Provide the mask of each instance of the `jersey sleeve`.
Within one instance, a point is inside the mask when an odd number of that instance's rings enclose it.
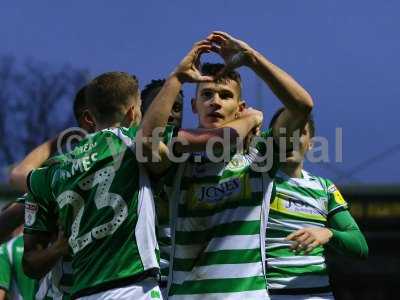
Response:
[[[15,201],[15,203],[21,204],[24,205],[25,203],[25,199],[28,194],[26,193],[22,196],[18,197]]]
[[[55,214],[55,202],[53,200],[50,184],[50,169],[47,167],[32,171],[28,179],[29,192],[25,198],[25,223],[24,230],[28,233],[37,231],[52,232],[56,231],[57,225],[56,227],[57,218]]]
[[[9,291],[11,282],[11,266],[6,245],[7,244],[4,244],[0,246],[0,289],[5,289],[3,290]]]
[[[274,177],[276,173],[279,168],[279,150],[278,146],[274,141],[272,130],[272,128],[270,128],[261,132],[260,136],[256,137],[255,147],[260,155],[266,163],[270,162],[270,167],[268,173],[270,177]]]
[[[178,130],[178,128],[172,125],[167,125],[165,128],[163,136],[163,141],[165,144],[169,144],[172,140],[173,138],[177,136]]]
[[[33,197],[38,198],[50,199],[52,195],[51,190],[51,166],[41,167],[43,168],[34,169],[28,176],[28,183],[27,181],[28,188]]]
[[[336,213],[344,210],[348,210],[348,205],[347,203],[340,192],[337,188],[333,183],[333,182],[327,179],[325,179],[325,183],[327,188],[328,202],[328,216],[331,216]]]

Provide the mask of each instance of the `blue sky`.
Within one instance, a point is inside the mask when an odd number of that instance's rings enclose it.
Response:
[[[139,76],[142,86],[151,79],[166,76],[195,42],[214,30],[222,30],[246,41],[272,61],[295,77],[313,96],[315,103],[314,113],[317,124],[317,134],[329,138],[331,160],[334,159],[334,135],[336,126],[343,128],[343,163],[307,164],[307,168],[311,171],[334,180],[339,178],[339,174],[355,168],[364,161],[400,143],[398,117],[400,90],[398,72],[400,65],[400,40],[398,36],[400,2],[391,0],[379,1],[333,1],[309,0],[253,1],[153,1],[49,1],[15,1],[0,5],[0,54],[12,54],[21,60],[30,57],[58,66],[68,63],[76,67],[88,69],[93,76],[105,71],[116,70],[128,71]],[[400,151],[394,151],[359,169],[352,178],[341,179],[341,183],[361,182],[400,183]],[[249,104],[263,110],[267,120],[279,106],[279,102],[260,82],[250,70],[240,69],[244,79],[244,95]],[[189,127],[197,126],[187,104],[184,124]],[[193,87],[186,87],[185,92],[188,105]]]

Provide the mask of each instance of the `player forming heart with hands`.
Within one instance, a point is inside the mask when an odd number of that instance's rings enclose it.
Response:
[[[189,52],[182,60],[174,71],[173,74],[178,78],[181,83],[208,82],[213,81],[215,77],[209,76],[203,76],[199,70],[201,54],[208,53],[214,50],[215,46],[213,46],[211,42],[207,40],[201,40],[193,45],[192,49]]]
[[[222,75],[224,73],[237,68],[241,66],[249,66],[252,60],[252,54],[254,51],[248,44],[240,40],[233,37],[227,33],[220,31],[215,31],[207,37],[208,41],[212,42],[212,51],[218,53],[224,60],[225,66],[218,75]]]

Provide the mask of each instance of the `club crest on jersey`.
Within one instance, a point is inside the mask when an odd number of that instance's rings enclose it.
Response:
[[[328,190],[329,193],[333,193],[338,190],[336,186],[333,184],[329,186],[327,190]]]
[[[235,155],[230,161],[226,167],[227,170],[231,171],[235,171],[243,169],[246,165],[246,161],[242,155]]]
[[[347,206],[347,204],[343,197],[339,191],[336,187],[336,186],[332,184],[332,185],[328,187],[328,192],[332,194],[336,203],[340,205],[344,205]]]
[[[217,185],[207,186],[203,186],[198,190],[197,190],[196,194],[198,201],[205,203],[215,203],[219,202],[225,198],[230,198],[235,196],[241,192],[240,183],[240,178],[236,178],[231,180],[221,183]]]
[[[36,203],[26,202],[25,203],[25,224],[28,226],[32,226],[35,222],[38,209],[38,205]]]

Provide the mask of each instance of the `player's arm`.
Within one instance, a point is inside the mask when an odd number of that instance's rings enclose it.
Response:
[[[16,189],[22,192],[27,192],[28,188],[26,182],[27,177],[30,172],[34,169],[38,168],[44,164],[57,150],[57,144],[59,139],[61,138],[66,142],[70,136],[74,136],[83,135],[83,131],[75,130],[67,132],[64,136],[64,132],[62,132],[55,137],[48,140],[38,146],[34,149],[20,162],[11,170],[10,177],[10,184]]]
[[[242,66],[246,66],[253,70],[269,87],[285,107],[284,111],[278,118],[273,130],[274,138],[278,139],[280,135],[280,128],[284,128],[284,135],[287,139],[288,146],[293,141],[290,138],[296,130],[301,129],[305,126],[307,118],[313,107],[313,102],[311,97],[307,91],[288,74],[270,61],[257,51],[244,42],[234,38],[228,34],[223,32],[214,32],[207,38],[212,42],[217,44],[217,51],[224,59],[226,65],[222,72]]]
[[[369,250],[365,238],[354,219],[351,215],[349,211],[345,210],[336,213],[328,219],[329,227],[332,233],[332,237],[329,242],[328,245],[340,253],[348,256],[360,258],[364,259],[368,257]]]
[[[54,266],[57,262],[63,256],[68,254],[68,242],[61,231],[56,241],[51,244],[51,234],[47,232],[41,232],[39,231],[34,233],[24,233],[24,243],[23,266],[25,274],[30,277],[36,279],[40,279],[46,275]]]
[[[0,288],[0,300],[5,300],[6,298],[6,292],[1,286]]]
[[[318,246],[327,245],[342,254],[348,256],[360,258],[366,258],[368,255],[368,245],[362,233],[350,213],[347,210],[336,213],[328,219],[328,228],[304,228],[296,231],[288,236],[287,239],[293,242],[291,249],[297,252],[304,251],[306,254],[310,252]]]
[[[0,244],[2,244],[12,233],[17,227],[24,223],[24,205],[21,203],[12,203],[8,208],[0,213]]]
[[[34,149],[20,162],[11,170],[10,179],[10,184],[19,191],[26,192],[28,191],[26,180],[29,173],[34,169],[39,167],[54,153],[56,148],[57,138],[53,138],[48,140]]]
[[[160,137],[155,132],[156,129],[165,127],[167,123],[169,115],[176,98],[183,84],[187,82],[202,82],[214,80],[209,76],[202,76],[197,67],[201,53],[212,51],[213,47],[209,41],[199,41],[194,46],[181,62],[173,73],[169,77],[147,111],[143,119],[139,136],[143,142],[143,152],[149,161],[156,159],[157,163],[148,163],[147,165],[151,172],[157,174],[163,173],[170,166],[170,162],[168,158],[169,150]],[[229,141],[236,141],[237,138],[244,138],[250,130],[261,123],[262,119],[262,114],[258,112],[255,114],[251,114],[227,124],[226,129],[204,130],[181,130],[178,134],[175,143],[176,146],[174,150],[179,153],[190,152],[204,150],[209,139],[213,137],[222,137],[226,132],[229,136]]]
[[[29,192],[25,198],[25,215],[24,238],[24,248],[23,263],[24,271],[28,276],[38,279],[43,277],[55,264],[64,254],[68,253],[68,244],[66,239],[62,233],[59,233],[58,238],[54,237],[58,230],[58,226],[57,222],[58,218],[55,199],[54,199],[51,186],[53,166],[51,165],[45,167],[33,170],[29,176]]]
[[[362,233],[348,210],[348,205],[339,191],[336,187],[330,180],[326,180],[328,203],[328,211],[327,228],[305,228],[298,230],[287,237],[290,240],[294,242],[291,248],[297,251],[305,250],[307,253],[311,251],[316,247],[320,245],[326,245],[345,255],[360,258],[366,258],[369,252],[367,243]]]

